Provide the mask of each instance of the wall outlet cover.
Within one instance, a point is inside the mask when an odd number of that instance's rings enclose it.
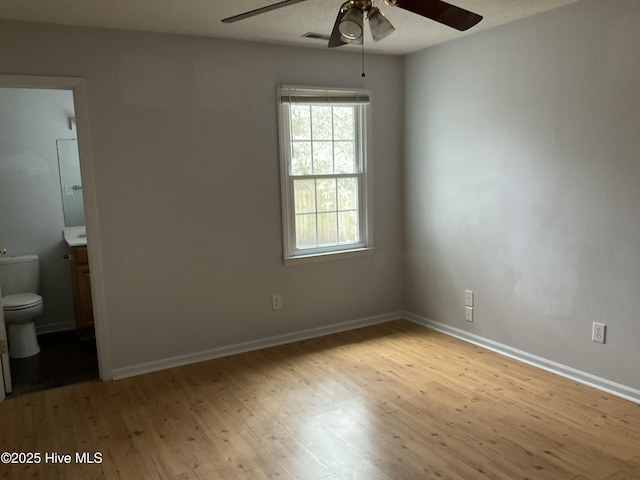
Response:
[[[272,300],[272,310],[280,310],[282,307],[282,303],[281,296],[278,294],[274,295],[273,294],[271,298]]]
[[[595,342],[604,344],[606,341],[606,325],[602,323],[593,322],[592,333],[592,340]]]
[[[470,290],[465,290],[465,306],[472,307],[474,306],[474,292]]]

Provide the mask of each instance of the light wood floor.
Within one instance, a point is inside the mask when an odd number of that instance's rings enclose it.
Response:
[[[294,479],[315,480],[512,479],[623,480],[640,479],[640,405],[625,401],[406,322],[401,321],[113,382],[94,382],[27,395],[0,404],[0,451],[39,452],[44,457],[39,465],[0,465],[0,478],[83,479]],[[75,464],[75,452],[101,452],[101,464]],[[73,455],[72,465],[44,464],[45,452]]]

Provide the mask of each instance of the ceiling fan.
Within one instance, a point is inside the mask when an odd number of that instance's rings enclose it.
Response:
[[[365,15],[368,20],[371,33],[374,41],[381,40],[395,31],[395,28],[377,7],[373,6],[372,0],[348,0],[340,6],[328,45],[329,49],[351,43],[361,44],[363,40],[363,20]],[[460,31],[468,30],[482,20],[482,16],[440,0],[384,0],[387,5],[401,8],[451,27]],[[300,3],[307,0],[284,0],[273,4],[223,19],[222,23],[231,23],[281,8]]]

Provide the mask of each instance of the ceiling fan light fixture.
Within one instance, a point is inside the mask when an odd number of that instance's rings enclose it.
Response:
[[[363,35],[362,35],[359,37],[354,39],[350,39],[342,35],[340,36],[341,40],[345,43],[353,44],[357,44],[359,45],[363,43]]]
[[[344,15],[339,25],[339,31],[341,35],[347,42],[352,43],[352,41],[357,40],[362,37],[363,31],[363,11],[359,8],[352,6]]]
[[[380,41],[395,31],[395,27],[391,23],[380,11],[377,7],[373,7],[367,12],[367,16],[372,37],[375,42]]]

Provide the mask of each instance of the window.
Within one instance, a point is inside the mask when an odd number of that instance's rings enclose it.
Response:
[[[277,90],[280,109],[280,142],[281,160],[284,250],[285,263],[291,260],[317,258],[331,254],[364,252],[372,246],[370,214],[371,208],[370,169],[367,163],[367,134],[369,110],[369,93],[365,90],[333,90],[283,86]]]

